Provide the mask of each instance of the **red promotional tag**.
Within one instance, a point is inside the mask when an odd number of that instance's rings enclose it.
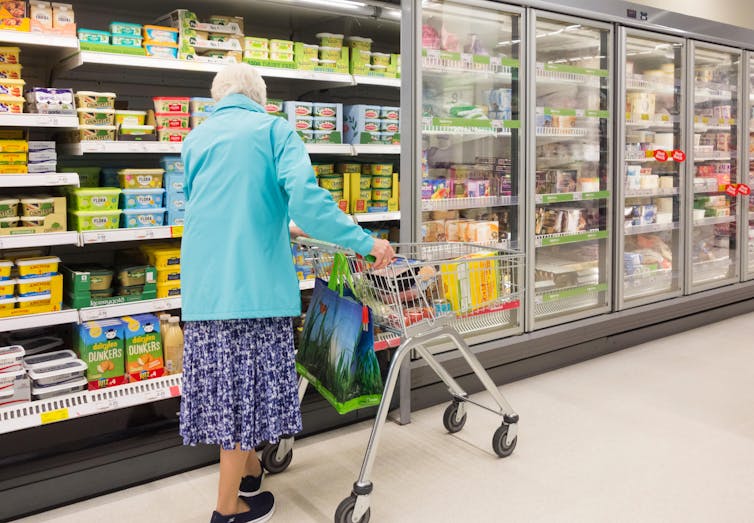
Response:
[[[674,150],[672,153],[672,157],[675,162],[684,162],[686,159],[686,153],[681,150]]]
[[[751,194],[751,189],[748,185],[744,184],[739,184],[737,188],[737,190],[738,194],[742,195],[747,196]]]
[[[668,159],[668,154],[666,151],[662,150],[655,150],[654,155],[655,159],[660,162],[666,162]]]
[[[725,192],[730,196],[736,196],[738,192],[737,185],[735,184],[728,184],[725,189]]]

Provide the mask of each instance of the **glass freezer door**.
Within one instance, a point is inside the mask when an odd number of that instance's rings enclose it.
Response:
[[[744,152],[748,151],[746,155],[747,160],[744,164],[749,176],[744,177],[749,188],[754,187],[754,53],[748,52],[748,68],[744,83],[747,87],[747,93],[745,97],[747,109],[741,123],[748,128],[746,143],[743,144]],[[746,280],[754,279],[754,193],[747,196],[742,196],[741,203],[749,201],[743,208],[749,226],[744,229],[745,261],[743,273]]]
[[[684,143],[685,127],[683,88],[685,69],[685,47],[683,41],[621,28],[621,53],[625,58],[618,67],[622,70],[621,94],[625,108],[625,122],[620,135],[625,144],[622,152],[622,177],[617,187],[619,205],[616,216],[619,249],[616,258],[618,307],[622,309],[681,295],[683,288],[682,225],[683,177],[686,155]]]
[[[741,55],[739,51],[692,42],[692,77],[691,101],[693,120],[693,168],[690,186],[691,198],[690,211],[691,215],[689,245],[690,256],[689,293],[729,284],[738,280],[737,229],[737,196],[735,186],[738,181],[738,155],[737,132]]]
[[[503,249],[519,249],[522,226],[519,209],[522,144],[520,133],[521,79],[521,22],[523,13],[491,3],[475,2],[473,6],[459,1],[422,1],[421,6],[421,105],[422,109],[421,186],[421,242],[465,242],[480,243]],[[523,286],[523,269],[503,283],[502,292],[517,293]],[[510,326],[522,330],[522,314],[509,310]],[[499,328],[493,338],[500,337]]]
[[[534,253],[529,272],[529,290],[534,313],[529,315],[531,330],[608,311],[610,304],[610,264],[611,154],[610,150],[612,89],[611,54],[612,30],[610,26],[538,13],[530,20],[534,59],[529,69],[534,69],[535,96],[528,106],[534,119],[530,129],[530,192],[529,211],[530,229],[534,234],[530,240]]]

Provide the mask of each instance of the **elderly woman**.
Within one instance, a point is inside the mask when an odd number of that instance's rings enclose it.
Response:
[[[182,283],[185,348],[180,430],[184,443],[220,445],[220,477],[217,504],[211,523],[268,521],[275,507],[273,494],[261,491],[262,469],[254,449],[264,441],[275,442],[283,435],[296,434],[302,429],[294,360],[294,347],[291,317],[300,315],[300,296],[291,253],[289,223],[292,218],[308,235],[375,257],[378,268],[387,265],[394,253],[387,241],[373,239],[338,209],[328,192],[317,186],[309,156],[301,139],[285,120],[265,113],[266,85],[256,70],[246,63],[224,68],[213,80],[212,95],[216,102],[213,114],[189,135],[183,146],[187,202],[182,251]]]

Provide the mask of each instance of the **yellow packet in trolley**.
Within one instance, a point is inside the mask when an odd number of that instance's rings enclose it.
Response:
[[[464,314],[469,313],[492,304],[500,298],[500,284],[498,276],[498,261],[493,253],[474,253],[457,258],[440,266],[441,278],[445,299],[449,301],[454,312]]]

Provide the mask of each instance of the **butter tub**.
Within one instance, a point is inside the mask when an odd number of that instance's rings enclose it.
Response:
[[[124,35],[118,35],[112,34],[111,41],[112,45],[117,46],[127,47],[142,48],[142,39],[140,36]]]
[[[82,360],[75,358],[69,358],[52,364],[42,365],[28,369],[29,376],[32,380],[33,386],[45,388],[69,383],[82,379],[87,368],[87,364]]]
[[[120,195],[121,208],[125,210],[139,209],[143,210],[156,209],[163,207],[165,189],[128,189],[123,191]]]
[[[214,99],[210,98],[200,97],[191,97],[190,100],[190,113],[210,113],[213,111],[215,103]]]
[[[80,124],[87,126],[112,126],[115,118],[115,110],[107,108],[78,108],[77,112]]]
[[[18,215],[18,208],[19,200],[15,198],[5,198],[0,200],[0,218],[10,217],[14,217]]]
[[[0,368],[6,368],[9,370],[22,367],[23,358],[26,354],[24,348],[19,345],[9,345],[11,346],[0,347]]]
[[[88,383],[86,376],[57,385],[42,387],[36,387],[32,386],[31,393],[33,400],[43,400],[84,390]]]
[[[15,288],[16,280],[2,280],[0,283],[0,299],[4,300],[5,299],[12,298],[15,294]]]
[[[206,121],[210,117],[212,113],[192,113],[190,119],[190,126],[192,129],[197,127]]]
[[[78,28],[78,39],[82,42],[88,43],[103,44],[109,44],[110,42],[111,33],[107,31],[95,30],[82,28]]]
[[[122,216],[122,227],[127,228],[155,227],[163,225],[166,209],[164,208],[158,208],[156,209],[124,209]]]
[[[147,111],[129,110],[115,110],[115,122],[117,125],[136,126],[144,126],[147,113]]]
[[[16,280],[17,296],[23,297],[49,295],[51,292],[51,276],[36,276],[38,277],[21,278]]]
[[[69,212],[69,221],[72,228],[79,231],[98,230],[106,230],[117,229],[119,225],[121,212],[120,210],[114,210],[110,211],[73,211]]]
[[[48,257],[26,258],[16,260],[15,263],[20,278],[27,278],[41,276],[50,276],[57,273],[60,262],[60,258],[53,256]]]
[[[16,97],[22,97],[25,84],[25,81],[21,79],[10,79],[6,78],[4,79],[0,79],[0,95],[6,95]]]
[[[156,44],[146,43],[144,47],[146,52],[146,55],[152,57],[168,59],[178,59],[178,46],[176,45],[174,46],[166,44]]]
[[[78,132],[78,137],[80,141],[115,141],[117,126],[104,126],[80,125]]]
[[[176,28],[164,26],[146,25],[143,28],[143,35],[145,40],[149,42],[161,43],[178,44],[179,38],[179,30]]]
[[[19,224],[20,218],[16,216],[14,217],[8,217],[0,218],[0,228],[5,229],[18,227],[18,222]]]
[[[157,298],[159,299],[177,296],[181,295],[181,281],[171,281],[173,282],[159,283],[157,285]]]
[[[20,200],[23,216],[40,217],[48,216],[54,212],[54,198],[50,197],[27,197]]]
[[[140,24],[114,21],[109,24],[110,33],[113,35],[134,36],[141,38],[143,26]]]
[[[316,38],[320,39],[321,46],[326,47],[331,47],[342,48],[343,44],[344,34],[336,34],[323,32],[317,34]]]
[[[157,128],[158,141],[165,142],[179,143],[184,141],[191,129],[175,128]]]
[[[115,104],[116,94],[111,92],[78,91],[75,94],[76,103],[78,108],[106,108],[113,109]]]
[[[157,129],[190,129],[190,113],[155,113],[155,120]]]
[[[173,113],[186,114],[190,112],[190,97],[154,97],[153,100],[156,114]]]
[[[69,199],[72,210],[118,210],[118,205],[119,197],[121,190],[117,188],[111,188],[80,188],[71,190]]]
[[[10,279],[11,274],[14,263],[8,260],[0,260],[0,281],[2,281]]]
[[[123,169],[118,171],[119,182],[122,189],[152,189],[161,188],[163,183],[164,169]]]
[[[23,113],[25,100],[24,98],[20,97],[5,95],[0,95],[0,114],[19,114]]]

